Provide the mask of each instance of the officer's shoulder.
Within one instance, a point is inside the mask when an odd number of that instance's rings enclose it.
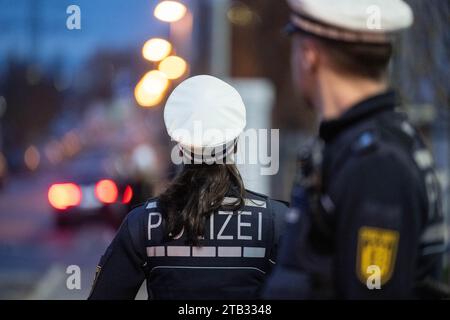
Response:
[[[350,155],[357,156],[363,156],[379,152],[382,145],[382,141],[378,132],[374,128],[370,128],[357,133],[356,133],[352,139],[350,147]]]
[[[272,206],[276,209],[278,208],[282,210],[287,209],[290,207],[290,203],[288,201],[277,199],[270,198],[270,199]]]
[[[157,208],[158,203],[158,199],[159,198],[155,197],[149,199],[144,202],[142,202],[133,206],[127,215],[126,218],[128,221],[133,220],[139,219],[145,216],[147,209],[152,209]]]
[[[414,170],[407,150],[394,139],[384,136],[379,130],[371,128],[371,129],[361,131],[359,134],[355,135],[353,141],[351,141],[350,149],[347,160],[344,166],[353,174],[357,171],[373,170],[375,166],[380,174],[380,178],[385,179],[390,177],[383,176],[382,172],[390,172],[394,170],[400,174],[401,172],[406,173]]]
[[[281,200],[271,198],[268,196],[264,194],[258,193],[254,191],[246,189],[246,196],[252,199],[258,200],[262,200],[266,202],[270,202],[274,207],[289,207],[289,202]]]
[[[262,200],[267,201],[267,200],[269,197],[267,195],[260,193],[247,189],[245,189],[246,197],[252,199],[258,200]]]
[[[383,128],[371,127],[360,131],[353,136],[350,142],[350,150],[349,154],[351,157],[355,157],[359,159],[364,158],[376,158],[383,159],[394,158],[404,160],[407,153],[407,150],[400,144],[398,140],[391,137],[383,133]]]

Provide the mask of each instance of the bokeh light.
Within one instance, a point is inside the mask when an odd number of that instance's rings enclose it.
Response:
[[[161,101],[164,96],[164,94],[169,85],[169,81],[167,77],[163,72],[156,70],[152,70],[145,75],[138,83],[135,88],[135,98],[138,104],[143,107],[150,107],[158,105]]]
[[[47,143],[44,149],[45,156],[46,156],[50,163],[54,165],[57,164],[63,160],[63,158],[64,148],[62,144],[55,139],[54,139]]]
[[[79,137],[74,131],[70,131],[66,133],[62,139],[61,143],[63,148],[63,152],[66,157],[71,157],[78,153],[81,149],[81,145]]]
[[[124,192],[122,200],[123,205],[124,204],[128,204],[131,200],[133,196],[133,191],[130,185],[127,185]]]
[[[117,200],[118,194],[118,190],[117,186],[114,181],[107,179],[106,179],[99,181],[96,185],[95,189],[95,193],[98,199],[102,202],[108,204],[113,203]]]
[[[147,41],[146,41],[142,49],[142,54],[144,58],[150,61],[155,62],[160,61],[169,55],[172,50],[172,44],[166,40],[159,38],[153,38]]]
[[[255,13],[250,9],[250,7],[242,3],[236,3],[236,4],[230,7],[227,13],[228,20],[233,24],[239,26],[243,27],[248,26],[255,22],[255,21],[257,17]]]
[[[75,184],[71,183],[64,183],[60,184],[55,184],[50,187],[48,193],[48,199],[50,204],[55,208],[60,210],[64,210],[72,206],[77,206],[81,201],[81,196],[82,196],[81,192],[80,187]]]
[[[186,61],[182,58],[178,56],[170,56],[161,61],[158,68],[158,69],[165,74],[166,74],[167,78],[171,80],[177,79],[184,75],[185,74],[187,69],[187,65]]]
[[[186,15],[187,9],[185,5],[177,1],[161,1],[155,8],[154,13],[155,17],[162,21],[167,22],[175,22],[181,19]]]
[[[24,161],[27,168],[32,171],[36,170],[39,165],[40,161],[40,153],[38,149],[35,146],[31,145],[25,150],[24,157]]]

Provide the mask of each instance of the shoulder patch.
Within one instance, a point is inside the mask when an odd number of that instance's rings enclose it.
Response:
[[[357,259],[356,264],[356,272],[359,279],[364,285],[367,285],[369,278],[375,276],[375,273],[378,273],[380,286],[389,281],[395,268],[395,264],[399,239],[400,235],[398,231],[389,229],[369,227],[368,226],[364,226],[359,229],[358,234]]]

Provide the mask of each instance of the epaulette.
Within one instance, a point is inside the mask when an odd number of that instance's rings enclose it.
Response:
[[[149,198],[144,204],[144,208],[147,209],[153,209],[157,208],[158,202],[158,197],[151,197],[153,198]]]

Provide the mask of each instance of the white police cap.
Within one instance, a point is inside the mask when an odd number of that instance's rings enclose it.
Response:
[[[244,129],[246,122],[246,113],[245,106],[239,93],[229,84],[215,77],[207,75],[198,75],[185,80],[175,88],[167,100],[164,111],[164,120],[169,136],[178,143],[183,152],[189,159],[193,157],[203,159],[211,155],[217,159],[221,159],[233,150],[237,138]]]
[[[391,35],[397,31],[407,28],[413,24],[413,14],[409,5],[402,0],[287,0],[293,12],[288,32],[292,32],[297,28],[302,30],[319,36],[336,40],[351,42],[384,43],[391,41]]]

